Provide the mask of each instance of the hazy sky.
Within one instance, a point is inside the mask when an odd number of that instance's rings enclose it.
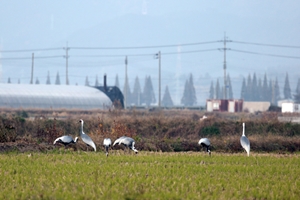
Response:
[[[219,79],[222,83],[224,54],[222,50],[217,50],[224,47],[222,42],[225,31],[228,38],[227,47],[227,71],[230,75],[233,82],[239,83],[243,78],[255,72],[257,76],[262,78],[265,73],[273,79],[278,76],[280,88],[283,88],[285,72],[289,72],[291,88],[295,89],[297,80],[300,76],[300,1],[290,0],[238,0],[218,1],[196,0],[181,1],[167,0],[94,0],[77,1],[71,0],[58,1],[42,0],[0,0],[0,18],[1,82],[6,82],[9,76],[13,82],[29,83],[32,63],[31,58],[33,52],[35,56],[34,67],[34,82],[37,76],[41,83],[45,83],[48,71],[51,76],[51,82],[54,83],[57,71],[61,75],[61,83],[65,83],[66,67],[64,46],[69,45],[69,76],[70,84],[84,84],[87,75],[92,86],[95,82],[95,78],[97,74],[101,83],[104,72],[108,74],[109,85],[113,85],[116,74],[118,74],[122,90],[124,79],[124,59],[127,54],[129,59],[128,72],[129,80],[132,88],[135,77],[139,76],[143,88],[145,76],[151,75],[154,87],[157,88],[158,62],[153,54],[162,51],[162,94],[167,84],[171,93],[177,96],[172,98],[178,103],[183,92],[181,88],[189,74],[193,74],[199,104],[204,104],[210,83]],[[144,48],[97,50],[88,48],[111,47],[148,47],[157,46],[156,48]],[[236,98],[240,98],[240,83],[233,91]],[[78,49],[74,47],[84,47],[88,49]],[[171,45],[168,49],[165,45]]]

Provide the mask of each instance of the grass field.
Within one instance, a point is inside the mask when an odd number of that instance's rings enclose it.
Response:
[[[157,152],[141,152],[137,155],[119,150],[113,150],[108,158],[103,152],[65,151],[61,149],[45,153],[11,153],[0,154],[0,178],[1,188],[0,199],[300,199],[300,154],[258,154],[252,153],[247,158],[246,153],[236,154],[222,154],[212,153],[211,158],[204,152],[165,153]]]

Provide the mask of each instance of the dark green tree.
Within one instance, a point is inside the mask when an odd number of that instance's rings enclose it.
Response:
[[[193,81],[193,77],[191,73],[190,76],[189,80],[186,80],[183,96],[181,100],[181,103],[185,105],[186,106],[192,106],[196,104],[197,103],[196,92],[195,94],[195,89]]]
[[[246,100],[249,101],[253,101],[253,92],[252,87],[253,89],[252,84],[252,79],[250,74],[249,73],[247,80],[247,85],[246,89],[247,87],[246,94]]]
[[[220,86],[219,81],[219,79],[217,79],[216,88],[215,92],[216,94],[216,99],[221,99],[222,97]]]
[[[300,101],[300,78],[298,78],[297,86],[296,89],[295,93],[294,98],[295,103],[298,103],[299,105]]]
[[[155,103],[156,101],[154,92],[152,83],[151,78],[151,76],[148,77],[146,76],[144,88],[143,93],[143,103],[144,103],[148,106],[152,105],[151,104],[151,103]]]
[[[246,85],[246,81],[244,77],[243,79],[241,91],[241,99],[246,100],[246,89],[247,91]]]
[[[292,98],[290,84],[289,85],[289,80],[288,73],[286,73],[285,82],[283,91],[284,97],[284,99],[290,99]]]
[[[262,91],[262,81],[260,77],[258,80],[257,91],[258,89],[258,101],[262,101],[263,97],[261,96],[263,96]]]
[[[59,72],[57,72],[55,83],[55,85],[60,85],[60,79]]]
[[[209,97],[210,99],[214,99],[215,93],[213,82],[212,80],[211,83],[211,84],[209,92]]]
[[[96,75],[95,81],[95,85],[96,87],[100,85],[99,84],[98,75]]]
[[[190,81],[186,80],[184,88],[184,92],[183,95],[181,99],[181,103],[185,106],[190,106],[190,103],[191,105],[189,98],[190,94],[191,90],[190,92],[189,82]]]
[[[50,78],[50,74],[48,70],[47,81],[46,79],[46,84],[49,85],[51,84]]]
[[[129,84],[128,77],[127,78],[126,76],[124,85],[123,89],[123,93],[125,101],[124,104],[126,101],[126,106],[127,106],[131,105],[132,101],[131,103],[131,92]]]
[[[163,98],[162,99],[162,106],[168,107],[172,107],[174,105],[170,94],[169,91],[168,86],[166,86],[166,87]]]
[[[38,78],[36,78],[36,80],[35,84],[40,84],[40,82]]]
[[[115,85],[116,87],[120,88],[118,75],[117,73],[115,80]]]
[[[259,96],[258,85],[256,75],[256,73],[253,74],[252,85],[252,100],[255,101],[259,101]]]
[[[8,82],[10,85],[11,81],[10,77],[9,76],[7,84]]]
[[[227,76],[228,93],[228,97],[229,99],[233,99],[233,93],[231,81],[229,73]]]
[[[268,87],[267,76],[265,73],[264,77],[262,89],[262,95],[263,93],[262,100],[265,101],[270,101],[268,100],[269,98],[269,92]]]
[[[274,92],[275,102],[274,101],[275,105],[277,105],[279,100],[281,99],[280,94],[280,90],[277,77],[276,76],[274,88]]]
[[[132,95],[132,103],[135,105],[140,105],[141,103],[141,99],[142,93],[140,84],[139,79],[137,76],[134,83],[134,86],[133,91],[131,97]]]
[[[89,86],[90,84],[89,83],[88,76],[86,76],[85,82],[85,86]]]

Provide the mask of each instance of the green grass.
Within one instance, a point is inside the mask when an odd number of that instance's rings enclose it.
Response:
[[[103,152],[63,151],[56,151],[48,153],[12,153],[0,154],[0,178],[1,188],[0,199],[299,199],[300,195],[300,163],[299,154],[287,154],[283,155],[273,154],[252,154],[247,158],[246,153],[240,154],[214,154],[210,157],[203,152],[165,153],[153,152],[141,152],[137,155],[116,150],[107,158]]]

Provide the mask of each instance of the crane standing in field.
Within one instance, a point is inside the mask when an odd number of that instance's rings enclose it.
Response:
[[[94,149],[95,153],[96,151],[96,146],[92,139],[86,134],[83,132],[83,126],[84,122],[81,118],[79,121],[81,124],[80,132],[80,136],[82,140],[87,146],[87,147],[90,146]]]
[[[200,145],[203,147],[205,147],[207,152],[208,152],[209,155],[211,155],[211,152],[209,148],[210,148],[210,144],[211,144],[209,139],[207,138],[201,138],[198,143]]]
[[[103,145],[105,148],[105,152],[107,157],[108,155],[109,146],[110,148],[112,143],[110,138],[105,138],[103,141]]]
[[[242,135],[240,139],[241,146],[246,150],[248,156],[249,158],[250,152],[250,142],[246,136],[245,135],[245,123],[243,123],[243,130]]]
[[[138,152],[135,148],[135,146],[134,148],[135,143],[134,139],[131,138],[126,136],[123,136],[121,137],[116,140],[115,141],[113,145],[113,146],[117,144],[120,145],[122,144],[132,150],[137,154]]]

